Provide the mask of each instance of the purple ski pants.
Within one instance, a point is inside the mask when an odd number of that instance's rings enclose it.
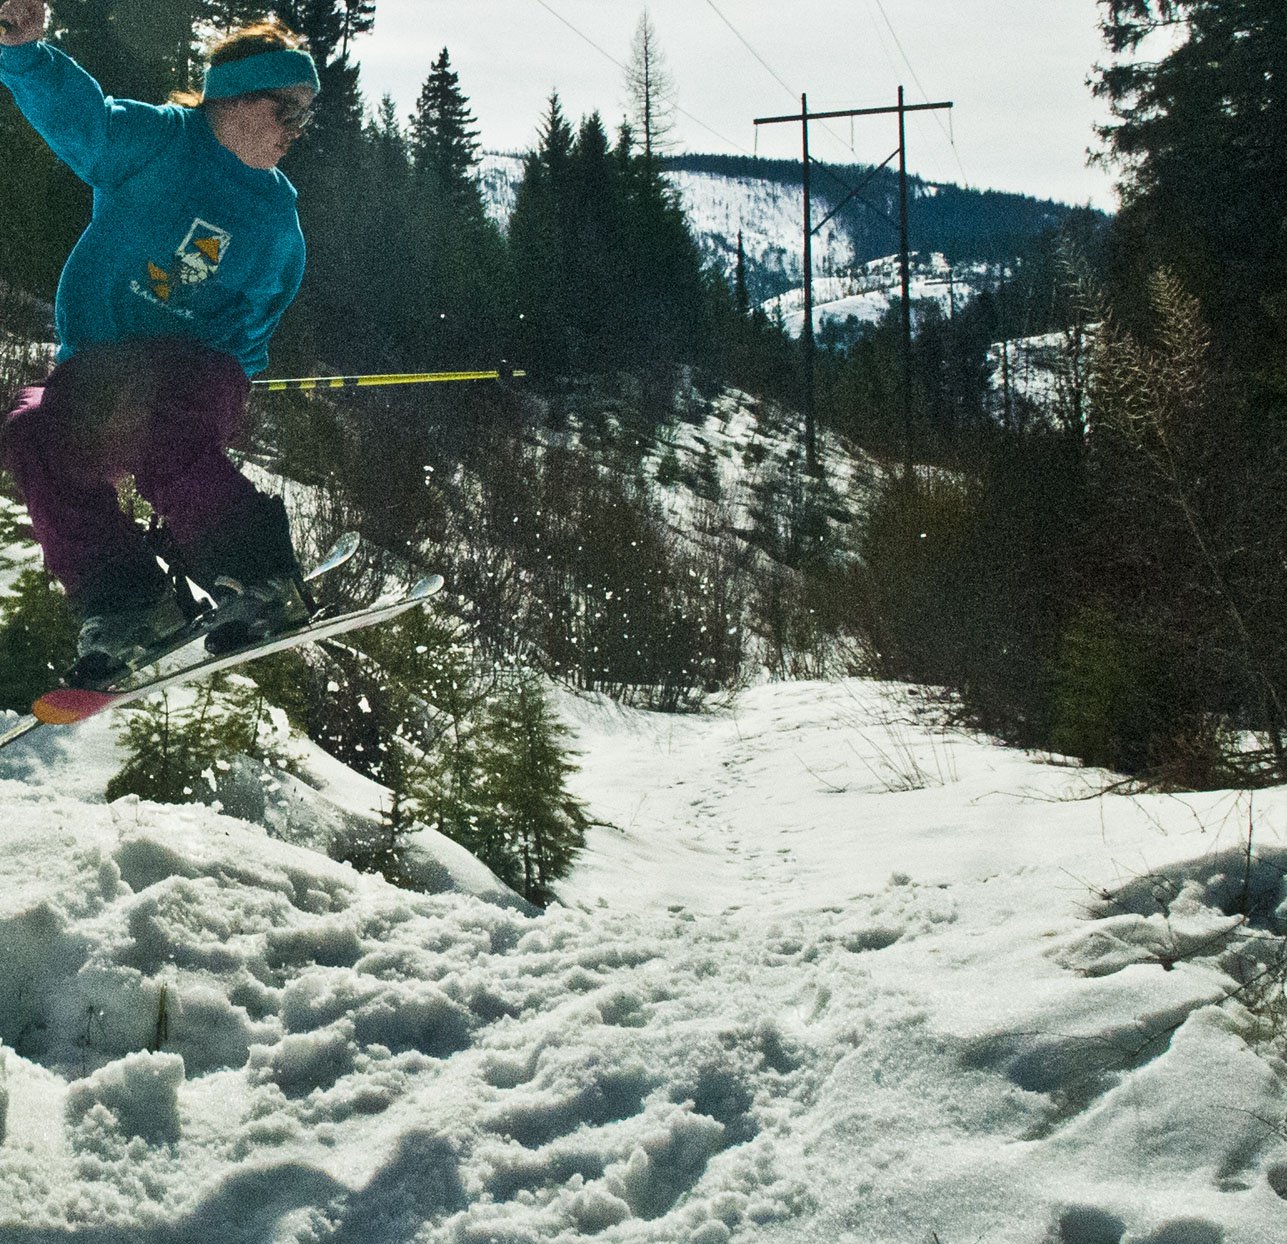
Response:
[[[152,563],[140,528],[118,505],[115,482],[132,473],[139,492],[167,522],[180,548],[198,541],[255,489],[223,452],[244,429],[249,384],[240,364],[232,357],[180,339],[148,339],[88,349],[55,368],[44,384],[23,389],[2,430],[3,461],[21,490],[47,566],[73,598],[107,566]]]

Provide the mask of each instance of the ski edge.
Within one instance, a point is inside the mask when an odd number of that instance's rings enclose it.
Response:
[[[31,713],[18,717],[18,721],[0,734],[0,749],[34,731],[45,724]]]
[[[195,616],[187,625],[133,664],[114,674],[105,683],[91,684],[83,689],[97,691],[126,691],[142,681],[151,681],[151,676],[146,673],[203,639],[214,613],[208,609]],[[334,542],[321,561],[302,576],[306,584],[313,583],[346,564],[356,553],[361,543],[359,534],[350,531],[344,533]],[[0,747],[5,741],[0,738]]]
[[[445,585],[442,576],[435,574],[421,579],[405,594],[389,601],[320,621],[225,654],[207,657],[200,661],[134,687],[115,689],[57,688],[42,695],[31,707],[37,725],[73,725],[117,706],[122,706],[181,683],[250,662],[261,657],[352,630],[390,620],[426,602]]]

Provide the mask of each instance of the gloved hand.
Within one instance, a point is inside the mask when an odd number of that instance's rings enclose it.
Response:
[[[17,46],[36,41],[43,37],[48,23],[47,5],[41,0],[6,0],[0,7],[0,46]]]

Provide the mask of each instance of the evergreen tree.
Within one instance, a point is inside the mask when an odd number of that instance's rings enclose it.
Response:
[[[10,594],[0,598],[0,708],[26,713],[37,696],[48,690],[75,659],[77,626],[64,596],[43,571],[29,570],[20,574]]]
[[[626,84],[634,130],[641,145],[644,160],[651,166],[672,144],[671,137],[674,130],[674,81],[666,65],[649,12],[645,7],[640,17],[632,42],[631,57],[626,69]]]
[[[350,42],[373,29],[375,20],[376,6],[375,0],[344,0],[344,11],[342,15],[339,49],[341,57],[347,57]]]
[[[363,366],[400,371],[403,359],[410,356],[408,317],[419,313],[419,288],[413,265],[405,260],[415,243],[413,236],[415,201],[410,160],[393,99],[386,95],[364,132],[356,212],[366,221],[366,228],[352,243],[361,256],[351,293],[355,305],[361,308],[359,331],[367,335]]]
[[[447,193],[477,202],[474,172],[478,163],[478,134],[467,101],[460,88],[458,74],[451,69],[448,50],[444,46],[421,90],[410,126],[410,150],[415,169],[421,179],[434,178]]]
[[[553,900],[552,883],[567,873],[583,844],[588,821],[583,803],[568,792],[565,784],[575,769],[563,742],[571,733],[554,715],[539,682],[533,676],[517,673],[496,702],[487,727],[487,763],[491,772],[487,787],[491,815],[484,819],[494,835],[490,850],[481,855],[503,879],[530,901],[544,906]]]
[[[7,90],[0,88],[0,148],[5,152],[5,174],[0,179],[0,236],[6,240],[0,248],[0,281],[52,303],[62,266],[89,218],[91,193],[51,152],[20,113]]]
[[[680,204],[657,167],[631,151],[633,131],[625,126],[612,150],[598,113],[588,116],[574,136],[554,95],[543,129],[540,148],[528,157],[510,228],[510,242],[523,309],[533,321],[531,333],[541,365],[550,369],[654,369],[668,362],[699,358],[709,345],[708,294],[699,253]]]
[[[107,94],[159,103],[172,91],[189,88],[199,55],[196,39],[197,26],[206,17],[204,0],[159,0],[146,6],[108,4],[103,0],[51,0],[52,26],[62,47],[100,82]]]
[[[406,308],[408,353],[423,367],[493,365],[508,353],[507,328],[512,315],[507,251],[498,227],[487,217],[476,173],[478,161],[477,131],[457,74],[451,69],[448,49],[443,49],[425,82],[409,124],[408,155],[413,171],[404,257],[414,288]]]
[[[746,269],[746,255],[743,236],[743,231],[739,228],[737,240],[736,257],[734,279],[734,300],[736,311],[741,316],[747,316],[750,311],[750,300],[747,282]]]
[[[280,742],[265,716],[266,702],[258,687],[243,678],[222,676],[199,685],[190,701],[185,694],[165,694],[129,707],[120,740],[127,750],[123,766],[106,785],[105,797],[110,801],[129,794],[162,803],[200,802],[215,795],[217,768],[236,755],[267,756],[279,768],[288,763],[275,744]]]
[[[631,291],[618,287],[623,242],[624,206],[617,172],[611,160],[607,135],[598,111],[582,120],[574,145],[563,213],[569,229],[566,277],[568,285],[572,355],[569,360],[571,367],[598,370],[612,367],[619,348],[621,313]]]
[[[629,162],[622,191],[624,217],[622,250],[614,278],[624,300],[618,334],[618,356],[629,365],[648,368],[669,360],[698,361],[704,357],[709,345],[708,299],[700,252],[680,202],[659,169],[644,156]]]
[[[369,283],[372,261],[368,207],[370,189],[361,173],[365,170],[364,110],[357,65],[350,60],[349,45],[354,37],[371,29],[374,16],[352,0],[288,0],[274,8],[280,19],[305,38],[317,65],[322,88],[312,126],[283,162],[283,169],[299,187],[299,213],[309,248],[309,267],[299,296],[287,313],[274,348],[275,357],[296,356],[298,367],[310,370],[320,361],[329,366],[360,370],[372,363],[381,346],[371,337],[370,318],[354,314],[354,292]]]
[[[554,717],[535,677],[518,671],[503,674],[479,666],[470,636],[450,620],[428,611],[407,616],[396,626],[372,631],[361,638],[380,671],[381,700],[368,715],[385,723],[382,744],[370,748],[363,769],[391,791],[384,818],[388,837],[370,852],[371,861],[391,879],[404,878],[402,834],[426,825],[463,845],[515,891],[540,905],[551,901],[550,885],[567,871],[583,840],[586,821],[580,802],[567,793],[565,782],[574,769],[563,743],[568,732]]]
[[[509,229],[509,242],[514,271],[518,308],[526,323],[525,352],[529,371],[552,373],[564,368],[567,357],[567,336],[570,307],[565,273],[572,258],[572,236],[564,208],[567,200],[574,136],[556,92],[551,95],[539,135],[538,147],[524,159],[524,176],[517,193]]]
[[[338,62],[347,63],[351,43],[362,34],[369,33],[374,26],[376,5],[373,0],[279,0],[273,7],[280,20],[293,30],[307,37],[310,50],[320,66]]]
[[[1287,202],[1280,188],[1287,183],[1287,6],[1279,0],[1101,0],[1103,34],[1115,60],[1100,72],[1096,90],[1112,104],[1117,119],[1104,130],[1109,152],[1122,166],[1123,210],[1120,217],[1117,253],[1121,273],[1119,309],[1129,309],[1138,323],[1148,320],[1147,275],[1160,264],[1168,266],[1199,298],[1219,349],[1255,366],[1281,355],[1287,334]],[[1162,29],[1171,49],[1159,57],[1136,55],[1149,35]]]
[[[221,36],[231,33],[235,29],[263,18],[266,7],[258,0],[199,0],[201,9],[197,24],[198,28],[216,31]]]

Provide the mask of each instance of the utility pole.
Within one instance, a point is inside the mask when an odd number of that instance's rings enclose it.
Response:
[[[911,389],[911,357],[912,323],[910,300],[909,227],[908,211],[904,87],[900,84],[898,89],[899,175],[900,282],[903,353],[903,374],[901,388],[901,399],[904,434],[904,483],[909,485],[913,478],[913,445]]]
[[[913,443],[910,378],[911,348],[910,274],[905,121],[907,113],[954,107],[951,101],[909,105],[905,104],[904,87],[899,85],[897,106],[854,109],[809,113],[806,95],[801,96],[801,112],[797,115],[756,118],[753,124],[801,123],[803,136],[804,233],[804,285],[805,419],[806,463],[811,474],[817,471],[814,395],[815,346],[813,329],[812,264],[812,238],[815,231],[812,221],[808,127],[810,121],[877,115],[898,114],[900,275],[904,373],[902,387],[902,408],[904,428],[905,473],[908,481],[912,478]],[[856,197],[855,191],[830,213],[834,216],[849,198]]]
[[[813,235],[810,179],[811,165],[809,147],[807,94],[801,94],[804,239],[803,252],[804,286],[804,316],[803,329],[805,404],[805,435],[806,471],[815,477],[818,473],[816,445],[815,344],[813,319],[812,240]]]

